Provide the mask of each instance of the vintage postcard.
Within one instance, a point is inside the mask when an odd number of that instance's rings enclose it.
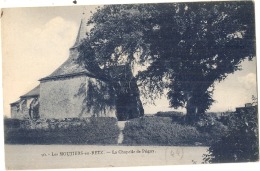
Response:
[[[258,98],[257,93],[255,1],[205,1],[203,2],[186,2],[111,4],[5,8],[1,9],[2,74],[3,80],[3,109],[5,164],[6,170],[17,170],[118,167],[182,165],[259,162]]]

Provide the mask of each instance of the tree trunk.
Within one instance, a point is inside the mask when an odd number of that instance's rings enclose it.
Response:
[[[192,96],[190,96],[187,101],[186,108],[186,117],[185,119],[187,123],[191,124],[195,122],[199,119],[199,109],[193,102],[193,100]]]
[[[137,84],[136,80],[132,75],[132,71],[131,73],[130,67],[127,67],[125,73],[126,71],[125,77],[122,77],[116,85],[116,92],[117,96],[116,97],[116,103],[117,117],[119,121],[123,121],[135,118],[138,118],[144,115],[144,111],[142,103],[140,99],[140,93]]]
[[[117,118],[119,121],[123,121],[135,118],[138,118],[144,115],[144,110],[139,96],[134,95],[131,93],[119,93],[117,96],[116,102]]]
[[[110,79],[110,83],[115,91],[116,97],[115,101],[116,109],[116,115],[118,120],[120,121],[124,121],[126,120],[140,117],[144,115],[144,111],[140,98],[140,93],[137,84],[136,79],[134,78],[132,73],[130,64],[126,64],[126,65],[117,66],[109,70]]]

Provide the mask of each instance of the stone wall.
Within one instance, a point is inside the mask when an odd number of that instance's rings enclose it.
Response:
[[[21,101],[19,103],[11,105],[11,117],[17,119],[28,119],[30,118],[29,114],[30,104],[34,98],[28,98],[30,97],[23,99],[21,99]]]
[[[20,119],[22,119],[20,114],[18,105],[11,105],[11,118]]]
[[[96,79],[83,75],[77,76],[45,81],[41,81],[40,94],[40,118],[66,118],[85,117],[89,117],[93,116],[93,112],[86,110],[86,89],[87,91],[89,81],[96,82]],[[97,116],[104,117],[115,117],[115,110],[114,108],[108,109],[105,113],[101,111]]]

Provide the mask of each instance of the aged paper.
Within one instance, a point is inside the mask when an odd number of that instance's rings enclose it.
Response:
[[[88,96],[82,99],[78,90],[86,83],[100,84],[91,74],[85,77],[86,72],[84,67],[79,66],[75,61],[78,56],[78,52],[74,51],[85,37],[85,33],[90,31],[92,27],[86,27],[86,23],[97,8],[102,8],[104,3],[100,3],[88,5],[80,4],[72,6],[77,2],[72,1],[71,6],[57,7],[44,7],[8,8],[2,9],[1,26],[3,94],[3,104],[4,117],[21,120],[27,120],[26,124],[21,121],[18,127],[11,125],[12,131],[29,127],[32,131],[27,135],[34,135],[33,131],[38,129],[42,130],[51,129],[46,135],[54,136],[50,133],[57,130],[51,127],[58,120],[56,126],[60,127],[70,125],[83,124],[79,121],[71,118],[83,117],[88,118],[95,116],[116,118],[120,121],[115,124],[119,127],[118,139],[99,142],[85,143],[72,142],[67,139],[56,141],[61,136],[57,133],[57,139],[53,141],[44,139],[45,137],[38,136],[39,139],[27,139],[17,138],[5,140],[4,150],[5,156],[5,169],[12,170],[57,169],[102,168],[121,167],[187,165],[204,164],[204,155],[208,153],[209,145],[197,139],[192,142],[181,142],[177,145],[174,140],[170,139],[163,142],[149,144],[148,139],[140,141],[143,143],[126,141],[126,135],[123,131],[126,126],[132,119],[119,118],[114,106],[106,108],[106,112],[90,112],[86,109],[83,110],[81,104]],[[245,60],[242,64],[242,71],[229,76],[222,85],[217,83],[214,97],[218,102],[214,104],[209,112],[216,113],[222,116],[225,111],[234,111],[240,108],[255,106],[257,102],[256,61],[255,55],[250,62]],[[185,108],[175,111],[170,108],[166,95],[155,102],[155,105],[143,104],[144,116],[137,105],[130,110],[136,110],[137,118],[142,118],[146,121],[150,121],[154,114],[159,117],[173,111],[178,114],[185,114]],[[108,98],[107,92],[101,92],[104,99]],[[169,124],[169,119],[161,119],[165,122]],[[256,99],[256,101],[251,101],[252,94]],[[97,122],[87,119],[86,123]],[[160,29],[156,24],[153,30]],[[234,35],[241,37],[243,32]],[[129,86],[133,95],[135,90]],[[253,162],[249,167],[255,168]],[[110,129],[117,129],[109,126]],[[130,112],[129,117],[133,117]],[[92,139],[95,139],[94,133]]]

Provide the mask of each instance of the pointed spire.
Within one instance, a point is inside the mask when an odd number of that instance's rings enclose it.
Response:
[[[88,71],[85,67],[86,66],[81,65],[75,61],[78,58],[79,54],[77,47],[79,46],[83,39],[87,37],[86,33],[88,32],[88,28],[87,23],[88,20],[85,14],[85,12],[83,12],[83,13],[80,25],[74,46],[71,48],[70,49],[70,54],[68,59],[58,68],[52,73],[48,76],[41,79],[40,80],[40,81],[53,80],[67,77],[71,77],[79,75],[94,75]]]
[[[85,37],[86,39],[86,35],[88,31],[87,26],[87,21],[86,16],[84,11],[83,14],[80,25],[77,36],[76,40],[73,47],[71,48],[74,48],[78,46]]]
[[[86,75],[86,74],[90,75],[91,73],[83,66],[76,62],[76,58],[77,59],[79,54],[78,51],[77,47],[79,46],[83,39],[87,37],[86,34],[88,30],[87,27],[87,21],[88,21],[86,17],[83,12],[83,17],[82,17],[76,40],[73,47],[71,48],[70,49],[70,54],[68,59],[58,68],[51,74],[48,76],[41,79],[39,80],[41,81],[57,79],[67,77],[71,77],[79,75]]]

